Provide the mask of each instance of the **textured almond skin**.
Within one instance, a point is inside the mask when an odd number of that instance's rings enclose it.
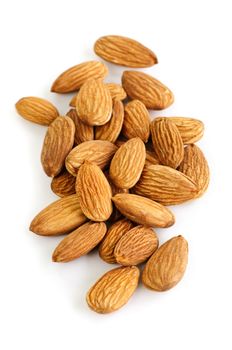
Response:
[[[66,157],[73,147],[74,141],[75,126],[72,120],[68,117],[57,117],[48,128],[44,141],[41,156],[41,162],[44,170],[47,175],[53,177],[60,173],[61,170],[64,165]]]
[[[145,106],[141,101],[137,100],[134,100],[130,102],[125,106],[125,112],[122,133],[127,139],[131,139],[132,138],[137,137],[141,138],[142,141],[146,143],[148,141],[150,134],[150,117],[148,112]]]
[[[99,38],[96,42],[94,46],[94,50],[96,54],[107,61],[111,62],[115,64],[130,67],[148,67],[152,66],[158,62],[156,55],[149,49],[144,46],[138,42],[132,39],[125,37],[113,35],[110,35]]]
[[[51,186],[52,191],[58,196],[61,197],[65,197],[76,193],[75,188],[75,186],[76,178],[64,169],[62,172],[52,179]]]
[[[68,262],[72,260],[76,259],[90,252],[93,248],[97,246],[100,241],[101,241],[106,233],[107,229],[106,224],[102,222],[100,223],[95,223],[90,221],[84,224],[71,233],[66,236],[59,244],[55,250],[51,259],[55,262]]]
[[[47,236],[59,235],[67,233],[73,230],[84,223],[87,219],[84,215],[80,208],[79,201],[77,195],[72,195],[60,199],[52,203],[44,209],[35,217],[31,223],[30,228],[31,231],[40,235]]]
[[[94,140],[94,131],[93,127],[83,123],[78,116],[76,110],[71,108],[67,114],[73,121],[75,125],[75,131],[74,140],[77,145],[83,142],[88,141]]]
[[[133,221],[139,224],[147,226],[156,227],[168,227],[173,225],[175,221],[174,216],[171,211],[162,205],[147,198],[139,196],[134,194],[129,194],[124,193],[115,195],[112,199],[116,206],[124,216]]]
[[[77,113],[80,119],[86,124],[94,126],[95,125],[104,125],[110,120],[112,111],[112,99],[110,93],[108,89],[101,80],[96,80],[88,80],[81,88],[77,96],[76,103],[76,107]]]
[[[87,217],[91,220],[96,221],[105,221],[109,218],[112,213],[113,208],[111,200],[112,194],[111,188],[104,174],[100,168],[96,164],[86,161],[80,168],[78,172],[76,183],[76,190],[79,200],[81,209],[85,215]]]
[[[77,65],[70,68],[64,72],[56,79],[51,88],[52,92],[62,93],[66,93],[75,91],[79,89],[87,80],[92,79],[103,79],[108,73],[108,69],[102,62],[96,61],[88,61]]]
[[[191,144],[196,142],[200,140],[202,137],[204,133],[204,126],[203,122],[197,119],[184,117],[169,117],[169,118],[177,127],[181,135],[183,143],[186,145],[187,144]]]
[[[99,250],[99,256],[106,262],[112,264],[116,263],[116,259],[114,255],[114,250],[116,245],[121,238],[133,227],[133,223],[130,221],[126,219],[121,219],[113,224],[108,230],[106,235],[100,245]]]
[[[176,125],[167,118],[160,118],[153,120],[150,126],[151,131],[152,141],[155,153],[158,159],[161,164],[169,166],[175,169],[178,167],[183,159],[184,153],[184,147],[182,139],[180,134]]]
[[[196,184],[190,178],[178,171],[169,167],[160,165],[150,165],[152,166],[145,167],[143,171],[140,179],[133,189],[133,193],[143,196],[155,201],[164,205],[173,205],[182,203],[192,199],[196,196],[197,190]]]
[[[124,117],[124,108],[123,103],[119,100],[115,100],[113,103],[112,117],[111,118],[107,123],[101,126],[97,126],[95,129],[95,139],[98,140],[104,140],[109,141],[113,143],[116,141],[121,131],[123,123]]]
[[[145,165],[147,166],[159,164],[159,162],[156,157],[155,152],[153,152],[146,150],[146,158]]]
[[[53,106],[53,104],[46,100],[41,98],[35,97],[25,97],[23,98],[22,98],[17,102],[15,106],[18,113],[25,119],[34,123],[47,126],[53,122],[59,115],[59,113],[55,106]]]
[[[125,234],[123,236],[118,242],[115,247],[114,252],[115,257],[117,262],[122,265],[127,266],[137,265],[147,260],[154,252],[158,248],[159,242],[156,234],[151,228],[143,226],[136,226],[129,231]]]
[[[145,163],[146,153],[144,144],[140,138],[131,139],[121,146],[115,154],[111,162],[109,174],[112,181],[118,188],[128,189],[133,187],[139,179],[143,169]]]
[[[132,71],[124,71],[122,78],[122,85],[126,92],[128,96],[132,99],[137,99],[144,103],[145,106],[149,109],[157,110],[161,110],[166,108],[170,106],[174,101],[174,97],[172,92],[163,84],[159,81],[151,76],[142,72]]]
[[[203,153],[199,147],[193,144],[186,147],[185,148],[184,155],[184,159],[180,165],[179,170],[184,174],[190,178],[196,183],[197,191],[195,195],[195,198],[197,198],[204,194],[208,187],[210,178],[210,173],[208,164],[206,159]]]
[[[118,147],[108,141],[96,140],[92,141],[88,141],[84,142],[72,149],[72,151],[68,155],[65,162],[66,168],[73,176],[76,176],[78,170],[82,163],[86,160],[93,162],[98,165],[102,170],[108,165],[117,149]]]
[[[140,273],[138,268],[134,266],[129,267],[121,267],[111,270],[106,273],[92,286],[87,294],[86,298],[88,305],[93,311],[104,314],[112,312],[117,310],[127,303],[137,287]]]
[[[181,236],[177,236],[169,240],[158,249],[151,257],[148,261],[145,267],[142,275],[142,279],[143,283],[146,287],[159,292],[168,290],[175,286],[179,282],[183,276],[186,269],[187,264],[188,260],[188,244],[186,240]]]

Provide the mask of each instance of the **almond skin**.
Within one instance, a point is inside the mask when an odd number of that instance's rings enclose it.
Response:
[[[62,93],[66,93],[75,91],[79,89],[87,80],[92,79],[103,79],[108,73],[108,69],[102,62],[94,61],[89,61],[77,65],[70,68],[64,72],[56,79],[51,88],[52,92]]]
[[[176,170],[166,166],[158,165],[150,165],[145,167],[143,171],[140,179],[133,189],[133,193],[135,193],[138,195],[146,197],[159,203],[165,205],[174,205],[178,204],[183,203],[194,198],[197,192],[197,188],[195,182],[189,177]]]
[[[151,130],[152,141],[155,153],[160,163],[161,164],[169,166],[175,169],[178,167],[183,159],[184,153],[184,147],[182,139],[178,129],[174,123],[167,118],[160,118],[153,120],[150,126]]]
[[[85,215],[87,217],[91,220],[99,222],[100,221],[105,221],[109,218],[112,213],[113,208],[111,200],[112,194],[111,188],[104,174],[100,168],[96,164],[86,161],[80,168],[77,176],[76,185],[76,190],[80,203],[81,209]]]
[[[145,267],[142,275],[142,279],[143,283],[146,287],[159,292],[168,290],[175,286],[182,278],[186,269],[187,264],[188,260],[188,244],[186,240],[181,236],[177,236],[169,240],[160,247],[151,257],[148,261]]]
[[[112,199],[114,203],[119,210],[124,216],[133,221],[139,224],[147,226],[156,227],[168,227],[173,225],[175,221],[174,216],[171,211],[162,205],[147,198],[139,196],[134,194],[129,194],[123,193],[115,195]]]
[[[146,150],[146,158],[145,165],[147,166],[159,164],[159,161],[157,160],[155,152],[153,152]]]
[[[150,134],[150,117],[148,112],[145,106],[141,101],[137,100],[134,100],[130,102],[125,106],[125,112],[123,126],[122,133],[127,139],[131,139],[132,138],[137,137],[141,138],[142,141],[146,143],[148,141]]]
[[[174,97],[172,92],[163,84],[159,81],[151,76],[142,72],[132,71],[124,71],[122,78],[122,85],[125,90],[127,94],[131,99],[135,99],[139,100],[144,103],[145,106],[149,109],[157,110],[161,110],[166,108],[170,106],[174,101]]]
[[[116,259],[114,254],[114,250],[116,245],[121,238],[133,227],[133,223],[130,221],[124,218],[114,223],[108,230],[106,235],[100,245],[99,250],[99,256],[106,262],[112,264],[116,263]]]
[[[90,221],[81,226],[71,233],[64,238],[59,244],[55,250],[51,259],[55,262],[68,262],[72,260],[76,259],[86,254],[96,247],[103,238],[106,233],[107,229],[106,224],[102,222],[96,223]]]
[[[137,265],[147,260],[154,252],[158,247],[159,242],[156,234],[151,228],[143,226],[136,226],[129,231],[125,234],[123,236],[118,242],[115,247],[114,252],[115,257],[117,262],[122,265],[126,266]]]
[[[76,107],[77,113],[80,119],[86,124],[94,126],[95,125],[104,125],[110,120],[112,111],[112,99],[109,91],[102,81],[92,79],[94,80],[88,80],[81,88],[77,96],[76,103]]]
[[[35,123],[38,124],[46,126],[50,125],[59,115],[59,113],[55,106],[50,102],[44,99],[36,97],[24,97],[19,100],[15,105],[16,109],[20,116],[27,120]]]
[[[203,153],[199,147],[193,144],[186,146],[185,149],[184,154],[184,158],[181,164],[180,165],[179,170],[184,174],[190,178],[196,183],[197,191],[195,194],[195,198],[197,198],[204,194],[208,187],[210,178],[210,173],[208,164],[206,159]]]
[[[106,168],[110,162],[114,154],[117,150],[117,146],[112,143],[108,141],[96,140],[88,141],[84,142],[72,149],[72,151],[68,155],[65,162],[66,168],[73,176],[76,176],[78,170],[82,163],[87,160],[96,164],[102,169]]]
[[[59,199],[52,203],[47,207],[40,212],[32,221],[30,226],[30,230],[35,233],[40,235],[47,236],[59,235],[64,234],[70,232],[75,229],[79,226],[83,224],[87,219],[84,215],[80,208],[80,204],[78,198],[76,194]]]
[[[44,170],[47,175],[53,177],[59,174],[64,165],[66,157],[73,147],[74,141],[75,126],[72,120],[68,117],[57,117],[54,121],[48,128],[44,141],[41,156],[41,162]]]
[[[94,140],[94,131],[93,127],[83,123],[78,116],[76,110],[71,108],[67,114],[73,121],[75,125],[75,131],[74,140],[77,145],[83,142],[88,141]]]
[[[138,268],[134,266],[129,267],[121,267],[111,270],[107,272],[92,286],[87,294],[86,300],[88,305],[93,311],[104,314],[112,312],[117,310],[127,303],[130,298],[136,289],[138,284],[139,278],[140,273]]]
[[[51,186],[52,191],[58,196],[61,197],[65,197],[76,193],[75,188],[75,186],[76,178],[64,169],[63,171],[52,179]]]
[[[96,54],[107,61],[111,62],[115,64],[124,66],[137,68],[144,67],[148,67],[152,66],[158,62],[156,55],[149,49],[144,46],[138,42],[132,39],[126,37],[113,35],[110,35],[99,38],[96,42],[94,46],[94,50]]]
[[[196,142],[200,140],[202,137],[204,133],[204,126],[203,122],[197,119],[184,117],[169,117],[169,118],[177,127],[181,135],[183,143],[186,145],[187,144],[191,144]]]
[[[139,137],[131,139],[121,146],[115,154],[111,162],[109,174],[112,181],[118,188],[128,189],[133,187],[139,179],[143,169],[145,163],[146,153],[144,144]]]

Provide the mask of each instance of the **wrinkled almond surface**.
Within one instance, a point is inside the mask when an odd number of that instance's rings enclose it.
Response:
[[[184,117],[169,117],[169,118],[177,127],[181,135],[184,144],[191,144],[196,142],[200,140],[202,137],[204,133],[204,126],[203,122],[197,119]]]
[[[65,197],[76,193],[75,188],[75,186],[76,178],[72,175],[65,169],[63,171],[52,179],[51,186],[52,191],[58,196],[61,197]]]
[[[74,140],[77,145],[83,142],[88,141],[94,140],[94,130],[93,126],[89,126],[89,125],[83,123],[78,116],[76,110],[71,108],[67,114],[73,121],[75,125],[75,131]]]

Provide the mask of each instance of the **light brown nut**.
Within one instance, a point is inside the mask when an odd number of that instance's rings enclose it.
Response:
[[[94,46],[94,50],[97,55],[106,60],[115,64],[130,67],[148,67],[152,66],[158,62],[156,55],[149,49],[138,42],[132,39],[126,37],[113,35],[110,35],[99,38],[96,42]]]
[[[89,125],[83,123],[78,116],[76,110],[71,108],[67,114],[73,121],[75,125],[75,131],[74,140],[77,145],[83,142],[88,141],[94,140],[94,130],[93,126],[89,126]]]
[[[156,159],[156,155],[155,152],[150,151],[146,150],[146,158],[145,165],[147,166],[159,164],[159,162],[157,158]]]
[[[139,179],[143,169],[145,162],[146,154],[145,145],[139,137],[131,139],[121,146],[115,154],[111,162],[109,174],[112,181],[118,188],[128,189],[133,187]]]
[[[197,190],[195,182],[192,181],[190,177],[187,176],[176,170],[166,166],[158,165],[151,165],[145,167],[143,171],[140,179],[133,189],[133,193],[143,196],[160,203],[164,205],[173,205],[182,203],[192,199],[196,196]]]
[[[25,119],[34,123],[47,126],[48,125],[54,121],[59,115],[59,113],[55,106],[50,102],[44,99],[36,97],[26,97],[22,98],[17,102],[15,106],[18,113]]]
[[[63,171],[52,179],[51,186],[52,191],[58,196],[61,197],[65,197],[76,193],[75,188],[76,177],[75,177],[69,173],[65,168]]]
[[[197,119],[184,117],[169,117],[169,118],[177,127],[181,135],[184,144],[191,144],[196,142],[200,140],[202,137],[204,133],[204,126],[203,122]]]
[[[195,198],[197,198],[204,194],[208,187],[210,178],[210,173],[208,164],[206,159],[203,153],[199,147],[193,144],[186,146],[185,149],[184,154],[184,158],[181,164],[180,165],[179,170],[184,174],[190,178],[196,183],[197,191],[195,194]]]
[[[148,111],[145,106],[141,101],[137,100],[134,100],[130,102],[125,106],[125,112],[122,133],[127,139],[131,139],[132,138],[137,137],[141,138],[142,141],[146,143],[148,141],[150,134],[150,117]]]
[[[159,292],[168,290],[175,286],[182,278],[186,269],[187,264],[188,260],[188,244],[186,240],[181,236],[177,236],[169,240],[160,247],[151,257],[148,261],[145,267],[142,275],[142,279],[143,283],[146,287]]]
[[[151,76],[142,72],[132,71],[124,71],[122,78],[122,85],[126,92],[128,96],[132,99],[137,99],[144,103],[145,106],[149,109],[157,110],[161,110],[166,108],[170,106],[174,101],[174,97],[172,92],[164,85],[159,81]]]
[[[76,103],[76,107],[77,113],[80,119],[86,124],[94,126],[95,125],[104,125],[110,120],[112,111],[112,99],[109,91],[101,80],[96,80],[92,79],[87,81],[81,88],[77,96]]]
[[[90,221],[84,224],[71,233],[66,236],[58,245],[53,253],[52,260],[55,262],[68,262],[72,260],[76,259],[90,252],[93,248],[97,246],[98,244],[103,238],[106,233],[107,229],[106,224],[102,222],[96,223]]]
[[[111,142],[114,143],[117,139],[121,131],[123,123],[124,117],[124,108],[123,103],[119,100],[115,100],[113,103],[112,117],[111,118],[107,123],[101,126],[97,126],[95,129],[95,139],[98,140],[106,140]]]
[[[93,311],[104,314],[112,312],[117,310],[127,303],[137,287],[140,273],[138,268],[134,266],[129,267],[120,267],[109,271],[104,274],[90,289],[87,294],[86,298],[88,305]]]
[[[112,213],[113,208],[111,200],[112,195],[111,188],[104,174],[100,168],[96,164],[86,161],[80,168],[78,172],[76,183],[76,191],[80,202],[80,206],[85,216],[94,221],[107,221]]]
[[[102,62],[96,61],[87,61],[72,67],[65,71],[56,79],[51,88],[51,92],[63,93],[72,92],[78,90],[87,80],[92,79],[103,79],[108,73],[108,69]]]
[[[98,165],[102,169],[108,166],[114,154],[117,150],[117,146],[112,143],[108,141],[96,140],[88,141],[84,142],[72,149],[72,150],[68,155],[65,162],[66,168],[73,176],[76,176],[78,170],[82,163],[86,160],[93,162]]]
[[[116,259],[114,255],[114,250],[116,245],[121,238],[133,227],[133,223],[125,218],[115,222],[108,230],[106,235],[100,245],[99,250],[99,254],[102,259],[106,262],[112,264],[116,263]]]
[[[115,257],[117,262],[122,265],[126,266],[137,265],[147,260],[154,252],[158,247],[159,242],[156,234],[151,228],[143,226],[136,226],[126,233],[123,236],[118,242],[115,247],[114,252]]]
[[[161,164],[169,166],[175,169],[178,167],[183,159],[184,153],[184,147],[182,139],[179,131],[175,124],[167,118],[160,118],[153,120],[150,126],[151,130],[152,141],[155,153],[158,159]]]
[[[72,120],[68,117],[57,117],[48,128],[44,141],[41,156],[41,162],[44,170],[47,175],[53,177],[59,174],[64,165],[66,157],[73,147],[74,141],[75,126]]]
[[[174,216],[170,210],[162,205],[147,198],[132,194],[123,193],[115,195],[112,199],[116,206],[124,216],[133,221],[139,224],[147,226],[156,227],[168,227],[173,225],[175,221]]]
[[[84,215],[80,208],[78,197],[74,194],[60,199],[52,203],[47,207],[40,212],[32,221],[30,226],[30,230],[35,233],[40,235],[47,236],[59,235],[64,234],[70,232],[76,228],[84,223],[87,219]]]

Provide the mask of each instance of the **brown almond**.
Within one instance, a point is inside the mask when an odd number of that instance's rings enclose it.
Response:
[[[146,158],[145,165],[147,166],[159,164],[159,161],[157,160],[155,152],[150,151],[146,150]]]
[[[75,125],[75,131],[74,140],[77,145],[83,142],[88,141],[94,140],[94,131],[93,127],[83,123],[78,116],[76,110],[71,108],[67,114],[73,121]]]
[[[64,169],[63,171],[52,179],[51,186],[52,191],[58,196],[61,197],[65,197],[76,193],[75,188],[76,177],[75,177],[68,172],[68,171]]]
[[[197,119],[184,117],[169,117],[169,118],[177,127],[181,135],[183,143],[186,145],[187,144],[191,144],[196,142],[200,140],[202,137],[204,133],[204,126],[203,122]]]

